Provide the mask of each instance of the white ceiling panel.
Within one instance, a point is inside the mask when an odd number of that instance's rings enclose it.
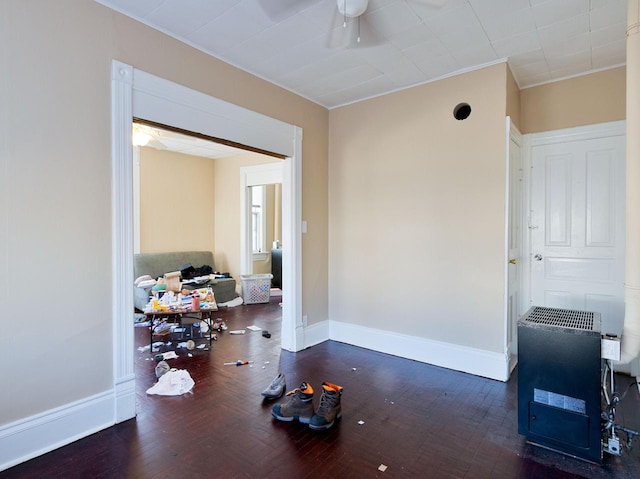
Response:
[[[589,12],[589,0],[547,0],[549,1],[539,3],[532,6],[532,12],[536,20],[536,23],[539,28],[583,14]]]
[[[392,38],[389,39],[389,43],[402,50],[428,41],[438,40],[433,33],[425,24],[420,24],[400,33]]]
[[[325,101],[329,103],[335,102],[338,104],[345,104],[378,95],[378,92],[382,89],[388,91],[395,90],[395,85],[387,78],[383,76],[380,76],[369,81],[359,84],[352,85],[345,88],[321,97]]]
[[[371,26],[376,33],[378,38],[383,39],[391,38],[413,27],[418,26],[421,22],[418,16],[409,7],[405,2],[398,2],[376,10],[370,13],[366,13],[362,16]]]
[[[567,38],[566,37],[562,43],[556,43],[551,46],[543,48],[547,59],[554,57],[563,57],[575,54],[584,51],[589,51],[591,47],[590,40],[590,36],[587,32],[582,34]]]
[[[344,71],[338,72],[319,78],[315,82],[311,82],[301,88],[303,92],[308,91],[310,95],[316,95],[323,96],[328,94],[332,91],[341,90],[357,84],[365,83],[383,75],[378,69],[368,65],[359,65]]]
[[[469,2],[478,16],[483,21],[515,12],[520,12],[530,7],[529,0],[496,0],[492,1],[480,0],[470,0]]]
[[[472,62],[477,62],[476,65],[480,65],[493,62],[499,59],[492,46],[488,43],[471,43],[462,48],[451,52],[451,56],[457,61],[461,70],[470,65],[473,66]]]
[[[165,0],[145,16],[146,20],[178,35],[186,37],[234,6],[239,0],[217,0],[214,2],[206,0]]]
[[[591,14],[591,27],[595,30],[600,29],[619,23],[626,18],[627,8],[627,0],[609,0],[602,7],[594,5]],[[626,21],[624,22],[626,26]]]
[[[591,66],[591,50],[583,50],[566,56],[554,55],[547,55],[546,60],[549,68],[553,76],[563,76],[558,73],[569,70],[574,71],[578,68],[589,69]]]
[[[577,75],[625,64],[626,0],[447,0],[439,9],[426,0],[369,0],[369,6],[360,20],[360,42],[356,42],[358,21],[349,18],[347,29],[342,28],[343,18],[338,12],[338,0],[95,0],[104,5],[195,46],[205,52],[330,108],[416,84],[423,83],[505,58],[510,62],[516,80],[521,88],[571,75]]]
[[[536,25],[534,17],[530,8],[519,10],[511,10],[504,12],[498,12],[482,21],[482,25],[486,34],[490,41],[494,41],[510,37],[527,32],[532,32],[536,30]]]
[[[511,56],[509,59],[509,63],[512,68],[519,67],[527,65],[536,64],[535,68],[539,69],[544,68],[545,58],[543,50],[539,49],[540,50],[536,50]]]
[[[590,30],[589,14],[584,13],[539,29],[538,34],[540,40],[540,44],[544,47],[553,46],[563,43],[567,39],[582,34],[587,34]]]
[[[532,32],[525,32],[517,35],[492,42],[492,45],[497,54],[501,58],[508,58],[512,56],[541,49],[537,31]]]
[[[626,23],[618,23],[602,29],[592,31],[591,36],[592,48],[597,48],[611,43],[618,42],[624,37],[626,30]]]
[[[612,64],[616,64],[620,65],[625,63],[626,57],[625,51],[626,41],[617,41],[619,42],[610,43],[598,48],[594,48],[592,51],[592,60],[593,68],[598,69],[606,68]]]

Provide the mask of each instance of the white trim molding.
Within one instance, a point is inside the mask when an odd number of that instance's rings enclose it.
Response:
[[[302,291],[301,286],[301,194],[302,132],[301,128],[221,100],[142,71],[114,60],[112,64],[113,94],[112,106],[113,164],[113,254],[114,276],[113,282],[114,320],[114,361],[116,391],[123,396],[117,405],[127,408],[116,415],[119,421],[134,416],[135,380],[133,373],[133,330],[131,320],[133,308],[132,276],[133,272],[133,200],[132,189],[133,175],[131,135],[131,121],[136,117],[227,140],[287,157],[282,163],[283,255],[283,296],[282,347],[293,352],[302,349],[301,312]]]
[[[4,470],[68,444],[113,425],[113,414],[114,394],[112,390],[47,411],[0,427],[0,471]]]
[[[133,288],[125,286],[133,284],[133,245],[134,241],[133,182],[133,149],[129,139],[131,135],[133,68],[115,61],[112,66],[112,228],[112,293],[113,323],[113,378],[116,395],[114,408],[115,422],[120,422],[136,416],[134,358],[134,340],[131,319],[133,310]],[[125,143],[121,138],[128,138]]]
[[[506,353],[493,352],[399,333],[385,330],[381,330],[334,320],[329,320],[312,325],[305,330],[306,338],[305,347],[310,347],[327,340],[332,340],[399,357],[505,382],[509,380],[509,359]]]
[[[240,168],[240,222],[241,226],[240,237],[240,274],[247,275],[253,273],[253,261],[257,259],[266,260],[268,256],[266,252],[258,253],[253,253],[251,245],[252,218],[251,217],[251,191],[249,187],[258,185],[277,184],[282,184],[283,180],[283,162],[279,160],[276,162],[249,166]],[[283,237],[287,232],[283,231]],[[285,206],[283,203],[283,210]]]

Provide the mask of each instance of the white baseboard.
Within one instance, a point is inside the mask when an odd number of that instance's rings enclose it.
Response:
[[[329,325],[330,321],[322,321],[324,322],[317,323],[307,327],[304,330],[304,349],[318,344],[330,339],[329,335],[330,329]]]
[[[132,375],[117,380],[115,386],[115,422],[119,423],[132,418],[136,416],[136,401],[135,378],[135,374],[130,374]]]
[[[58,408],[11,423],[0,427],[0,444],[4,444],[0,450],[0,471],[4,470],[99,431],[113,425],[114,421],[115,399],[114,391],[107,391],[88,398],[65,405]]]
[[[397,356],[497,380],[504,381],[509,380],[510,370],[508,355],[433,340],[336,321],[326,321],[321,323],[313,325],[305,330],[305,342],[308,347],[329,339]]]

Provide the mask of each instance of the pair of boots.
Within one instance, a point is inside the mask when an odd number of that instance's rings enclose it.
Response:
[[[342,414],[341,409],[341,398],[343,387],[327,382],[322,383],[323,390],[318,408],[314,412],[313,401],[314,392],[312,387],[308,383],[304,382],[299,387],[287,393],[287,398],[284,402],[274,405],[272,409],[272,416],[281,421],[292,421],[296,418],[300,423],[308,424],[311,429],[322,430],[330,428],[336,420],[341,418]]]

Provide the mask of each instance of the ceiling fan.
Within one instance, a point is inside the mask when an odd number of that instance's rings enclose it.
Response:
[[[364,15],[369,7],[370,0],[334,0],[336,4],[335,11],[335,20],[331,28],[328,44],[330,48],[345,48],[357,46],[371,46],[380,42],[374,26],[369,23]],[[308,8],[321,0],[259,0],[260,6],[273,21],[279,22]],[[421,4],[436,10],[444,6],[450,0],[402,0],[407,3]]]
[[[345,48],[353,46],[370,46],[380,43],[374,27],[367,22],[364,15],[369,5],[369,0],[336,0],[337,11],[336,15],[338,20],[342,22],[342,29],[336,28],[332,29],[329,41],[329,46],[333,48]],[[432,8],[436,10],[441,8],[450,0],[405,0],[406,3],[415,3],[424,5]]]

